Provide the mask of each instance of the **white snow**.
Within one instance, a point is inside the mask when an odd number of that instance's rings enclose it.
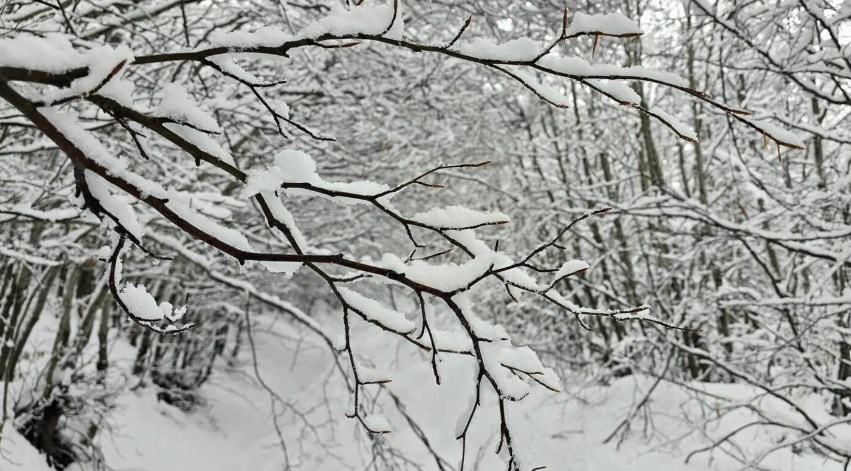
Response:
[[[175,309],[171,303],[165,301],[159,304],[159,308],[163,313],[165,318],[171,322],[175,322],[181,319],[188,309],[185,305]]]
[[[401,39],[404,32],[404,22],[402,16],[402,2],[399,1],[399,10],[394,17],[393,2],[378,5],[366,3],[347,10],[341,3],[332,3],[330,14],[312,23],[299,32],[298,37],[315,38],[328,34],[338,36],[363,35],[379,35],[388,28],[393,20],[392,28],[383,36],[392,39]]]
[[[61,220],[74,218],[80,215],[80,210],[75,208],[58,208],[42,210],[33,209],[30,204],[19,204],[9,208],[3,208],[3,210],[13,214],[19,214],[28,216],[35,219],[39,219],[51,222],[56,222]]]
[[[51,471],[54,469],[48,465],[43,455],[38,452],[14,427],[12,421],[5,423],[0,434],[0,442],[3,452],[0,456],[0,467],[5,471]]]
[[[571,105],[570,99],[558,88],[552,85],[542,82],[518,66],[508,70],[517,77],[529,88],[546,101],[560,107],[566,108]]]
[[[213,219],[202,214],[191,207],[191,203],[184,198],[176,199],[167,202],[168,207],[185,221],[206,233],[211,235],[233,247],[242,250],[247,251],[251,251],[251,246],[243,234],[231,226],[227,226],[220,224]],[[177,197],[179,195],[175,193],[170,193]]]
[[[520,38],[511,40],[501,44],[496,44],[492,40],[484,38],[475,38],[469,42],[462,44],[459,48],[459,53],[480,59],[504,62],[524,62],[531,61],[540,54],[541,49],[536,42],[528,38]]]
[[[271,26],[266,26],[251,32],[241,31],[226,31],[218,30],[210,34],[209,42],[214,46],[220,46],[238,49],[241,48],[249,48],[259,46],[265,46],[274,47],[297,38],[280,30],[279,28]]]
[[[554,276],[554,282],[560,280],[565,277],[570,276],[589,269],[590,265],[582,260],[575,259],[564,262]]]
[[[519,400],[525,397],[529,394],[530,390],[529,384],[509,369],[502,366],[502,354],[503,350],[506,346],[507,342],[482,342],[480,346],[484,366],[490,373],[497,385],[500,396],[514,401]]]
[[[68,87],[50,90],[44,93],[40,100],[48,104],[72,97],[85,95],[93,91],[102,85],[107,86],[116,79],[120,71],[112,76],[107,84],[103,83],[119,65],[132,63],[134,57],[132,51],[126,46],[122,45],[114,49],[108,46],[101,46],[85,51],[84,56],[85,61],[80,66],[88,67],[88,73],[82,77],[74,80]]]
[[[66,36],[54,33],[50,33],[41,38],[27,34],[21,34],[10,37],[0,38],[0,66],[27,68],[37,70],[54,73],[60,73],[87,65],[87,60],[85,56],[73,48]]]
[[[802,148],[806,147],[804,141],[793,132],[780,127],[770,122],[745,116],[740,116],[740,118],[757,126],[766,131],[770,138],[776,139],[785,144],[788,144]]]
[[[275,165],[262,170],[251,170],[242,195],[245,199],[263,191],[273,192],[285,183],[304,183],[329,192],[341,192],[357,195],[370,196],[389,189],[388,185],[367,181],[345,182],[327,182],[318,175],[315,161],[307,153],[297,150],[290,149],[279,152],[275,157]],[[322,193],[315,192],[308,189],[289,188],[284,190],[287,194],[300,195],[326,196]],[[364,203],[364,201],[342,195],[338,195],[331,200],[342,203]]]
[[[509,335],[503,326],[498,324],[494,324],[477,316],[474,311],[475,303],[471,301],[469,292],[464,292],[454,295],[452,300],[457,304],[461,311],[461,315],[465,318],[476,338],[484,340],[487,343],[495,344],[499,342],[509,340]]]
[[[364,424],[371,432],[380,433],[387,433],[391,432],[390,422],[384,417],[380,415],[371,414],[363,418]]]
[[[489,224],[500,224],[509,222],[509,217],[503,213],[499,212],[481,212],[460,206],[448,206],[441,208],[436,208],[415,214],[411,219],[420,223],[436,228],[442,228],[459,230],[466,229]]]
[[[566,36],[571,36],[579,34],[601,34],[611,36],[623,36],[640,35],[644,33],[637,24],[631,19],[620,13],[595,14],[591,15],[580,12],[573,14],[573,18],[565,33]]]
[[[491,267],[492,263],[490,257],[476,257],[460,264],[453,263],[439,264],[431,264],[426,261],[416,260],[407,263],[394,254],[385,254],[376,265],[402,273],[409,279],[418,283],[425,284],[446,292],[462,289],[481,276]]]
[[[592,64],[585,59],[573,56],[558,56],[554,54],[549,54],[539,60],[538,64],[547,69],[559,74],[583,78],[629,78],[650,80],[687,88],[688,83],[685,79],[674,73],[651,69],[641,66],[624,67],[612,64]]]
[[[416,325],[411,321],[406,318],[404,314],[385,307],[375,300],[364,296],[348,288],[340,287],[338,290],[343,299],[354,309],[360,313],[368,320],[398,334],[406,335],[416,330]]]
[[[143,194],[168,200],[167,207],[194,226],[216,236],[230,245],[243,250],[250,250],[250,246],[244,236],[236,230],[222,225],[193,208],[193,200],[191,195],[172,190],[166,190],[160,185],[128,170],[128,162],[124,159],[117,157],[107,149],[90,133],[80,127],[74,114],[60,113],[52,108],[44,108],[40,111],[62,133],[90,158],[106,168],[111,175],[119,176],[129,183],[136,186]],[[128,231],[135,236],[142,235],[142,228],[136,220],[126,195],[114,194],[108,182],[92,172],[86,171],[86,180],[92,184],[93,194],[107,210],[115,211],[115,215],[122,224],[127,224]],[[210,208],[209,204],[203,204],[208,213]]]
[[[450,331],[433,329],[431,331],[434,343],[437,349],[456,352],[462,352],[471,351],[472,347],[472,342],[466,333],[458,331]]]
[[[208,113],[200,108],[197,103],[179,83],[169,83],[162,86],[162,98],[157,110],[160,116],[171,118],[181,122],[185,122],[207,131],[217,132],[221,132],[218,122]]]
[[[467,404],[466,408],[459,414],[457,416],[454,436],[457,438],[461,438],[467,429],[470,422],[470,419],[477,407],[478,395],[474,393],[468,395]]]
[[[278,195],[271,191],[261,191],[260,195],[267,205],[269,210],[276,219],[282,223],[289,229],[296,244],[304,250],[309,249],[309,245],[297,225],[291,213],[286,208]]]
[[[446,231],[446,234],[451,237],[469,251],[475,256],[489,256],[492,252],[491,248],[483,241],[477,237],[475,230],[469,229],[467,230],[454,230]]]
[[[613,80],[587,79],[587,83],[599,90],[609,95],[621,104],[630,105],[640,105],[641,101],[640,96],[631,88],[626,84],[622,82]]]
[[[548,367],[544,367],[542,374],[534,374],[534,379],[542,384],[551,390],[556,391],[562,391],[562,382],[558,374],[554,369]]]
[[[221,55],[215,55],[207,58],[209,61],[215,64],[219,67],[226,73],[238,79],[252,84],[259,83],[259,79],[251,73],[247,71],[234,61],[231,54],[223,54]]]
[[[199,202],[193,200],[192,195],[173,190],[166,190],[160,185],[128,170],[128,162],[124,159],[117,157],[107,149],[90,133],[80,127],[76,120],[76,116],[69,113],[59,113],[53,108],[44,108],[40,111],[62,133],[90,158],[106,168],[109,173],[120,177],[137,188],[145,195],[157,197],[167,200],[166,206],[187,222],[209,234],[213,235],[230,245],[241,250],[250,250],[251,246],[240,232],[230,227],[225,227],[192,207]],[[129,232],[135,236],[142,234],[141,227],[136,221],[126,195],[113,195],[108,182],[92,172],[86,171],[86,179],[94,184],[93,193],[105,208],[116,211],[116,216],[122,224],[127,223]],[[203,202],[202,206],[208,214],[212,209],[210,203]],[[185,127],[186,132],[197,132]]]
[[[159,321],[164,319],[166,314],[154,298],[142,284],[136,285],[128,283],[118,291],[122,301],[126,304],[127,308],[133,316],[139,319],[147,321]],[[169,316],[171,313],[169,309]]]
[[[536,374],[542,374],[544,371],[544,367],[537,355],[532,349],[527,347],[520,347],[502,348],[498,354],[500,363],[504,366],[522,371],[525,373]]]
[[[387,371],[380,369],[369,367],[360,364],[356,364],[358,379],[361,383],[368,384],[378,384],[389,383],[391,380],[390,376]]]
[[[81,127],[77,120],[77,115],[72,112],[65,113],[51,107],[40,108],[41,114],[48,120],[67,138],[71,141],[90,158],[94,159],[114,175],[118,175],[127,168],[128,163],[125,159],[116,156],[111,152],[96,138],[90,133]]]
[[[290,262],[267,261],[263,261],[259,263],[261,263],[268,271],[272,273],[283,274],[287,276],[291,276],[293,274],[301,267],[302,263]]]
[[[122,79],[119,74],[103,86],[98,92],[99,95],[112,99],[121,105],[132,109],[135,105],[135,103],[132,96],[136,86],[130,80]]]
[[[477,258],[484,260],[490,259],[495,271],[512,265],[516,262],[502,252],[495,252],[483,241],[477,238],[475,231],[471,229],[458,231],[447,231],[447,235],[451,237],[457,242],[461,244]],[[505,280],[511,283],[530,291],[538,291],[540,288],[536,280],[525,268],[519,267],[500,272],[500,276]],[[515,291],[513,287],[511,289]]]
[[[302,39],[313,39],[325,36],[343,37],[366,36],[377,36],[383,33],[383,37],[397,40],[403,38],[404,26],[402,1],[394,19],[393,2],[377,5],[368,3],[348,9],[340,3],[332,3],[327,15],[312,22],[294,35],[283,32],[279,28],[270,26],[263,27],[251,32],[242,31],[224,32],[216,32],[210,35],[210,43],[215,46],[222,46],[237,50],[261,46],[274,47],[285,43]]]
[[[234,161],[232,155],[219,144],[214,137],[201,131],[179,124],[173,123],[165,123],[163,126],[202,151],[215,157],[227,164],[234,165]]]
[[[671,125],[678,134],[694,141],[698,141],[698,136],[692,127],[686,124],[673,115],[659,108],[653,108],[651,111],[656,114]]]
[[[607,385],[589,383],[585,377],[569,376],[570,393],[555,394],[534,386],[524,401],[507,404],[506,416],[519,438],[515,442],[531,465],[559,469],[565,464],[588,471],[718,471],[738,468],[742,465],[721,451],[696,455],[686,464],[685,455],[760,417],[746,410],[705,424],[699,434],[691,427],[702,424],[706,410],[696,404],[693,393],[663,381],[632,426],[623,443],[602,443],[654,381],[638,374],[614,379]],[[270,415],[268,393],[244,373],[252,369],[250,354],[245,348],[233,366],[216,363],[211,381],[199,389],[206,404],[189,414],[156,399],[156,388],[149,386],[117,394],[106,425],[96,439],[110,467],[146,471],[230,471],[244,468],[270,471],[286,467]],[[365,468],[372,456],[362,452],[362,428],[356,420],[342,420],[350,394],[341,379],[333,377],[334,355],[309,334],[302,342],[281,341],[301,337],[305,333],[276,320],[274,314],[256,317],[255,339],[260,373],[275,392],[295,406],[316,428],[314,437],[297,415],[287,411],[280,415],[280,426],[295,461],[314,471],[339,471],[344,456],[348,465]],[[429,380],[431,365],[414,351],[389,349],[386,339],[356,333],[360,352],[381,363],[375,366],[393,375],[394,382],[385,385],[405,403],[405,410],[425,432],[434,450],[451,463],[459,462],[461,446],[451,431],[464,426],[474,401],[475,362],[466,356],[441,355],[441,386]],[[468,463],[480,456],[479,469],[503,469],[504,464],[492,453],[498,440],[495,419],[498,413],[494,395],[486,386],[468,434]],[[3,429],[0,468],[11,471],[49,471],[44,459],[8,422]],[[371,413],[397,425],[385,439],[416,463],[433,463],[433,459],[391,404]],[[805,450],[796,454],[786,448],[771,455],[762,465],[770,469],[841,471],[843,463],[827,462]],[[759,452],[793,436],[780,429],[751,428],[739,435],[737,445]],[[735,404],[765,394],[746,385],[691,383],[694,390],[729,398]],[[118,337],[109,357],[117,369],[131,366],[137,352]],[[789,421],[786,405],[763,402],[772,417]],[[839,445],[848,433],[848,424],[831,428]],[[27,353],[33,357],[51,347],[37,342]],[[800,403],[808,410],[820,407],[820,396]],[[653,419],[646,430],[644,418]],[[75,465],[68,471],[84,471]]]
[[[123,194],[109,182],[98,175],[86,169],[84,172],[86,183],[92,195],[108,213],[117,219],[119,224],[138,240],[141,240],[144,230],[138,219],[135,211],[131,205],[133,199]]]

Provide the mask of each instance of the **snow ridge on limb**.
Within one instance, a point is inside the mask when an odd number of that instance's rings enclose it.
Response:
[[[121,287],[122,277],[122,266],[121,255],[125,242],[125,235],[119,235],[108,261],[110,266],[109,271],[108,285],[111,293],[119,306],[131,320],[156,332],[164,334],[175,334],[192,328],[195,323],[177,324],[187,311],[187,306],[182,306],[175,309],[171,303],[166,302],[158,303],[143,285],[128,282]]]
[[[378,301],[364,296],[348,288],[341,287],[338,291],[351,309],[361,315],[367,320],[385,329],[398,334],[405,335],[409,334],[416,329],[416,325],[411,321],[406,318],[404,314],[382,306]]]
[[[458,230],[473,229],[481,226],[507,224],[510,218],[502,212],[481,212],[460,206],[449,206],[442,208],[436,208],[415,214],[411,219],[425,225],[439,229]]]
[[[367,198],[375,194],[385,192],[390,189],[387,185],[368,181],[350,182],[329,182],[323,179],[318,175],[315,161],[307,153],[296,150],[283,150],[275,156],[275,165],[262,170],[250,171],[247,181],[242,193],[242,197],[250,197],[265,191],[275,191],[282,188],[288,194],[316,195],[329,197],[332,201],[352,204],[365,203]],[[322,190],[321,194],[314,190]]]

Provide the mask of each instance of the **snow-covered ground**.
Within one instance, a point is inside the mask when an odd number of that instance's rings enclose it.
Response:
[[[0,437],[0,469],[31,471],[48,471],[51,469],[46,463],[44,458],[30,443],[12,427],[5,426]]]
[[[326,346],[314,344],[282,322],[267,317],[254,330],[259,375],[268,389],[259,381],[253,367],[250,345],[244,347],[239,361],[231,365],[219,364],[211,380],[201,390],[205,403],[188,413],[157,400],[154,385],[125,391],[115,401],[108,428],[99,435],[106,463],[114,470],[184,471],[281,470],[288,459],[294,470],[318,470],[364,469],[371,459],[371,445],[354,420],[345,417],[348,394]],[[643,377],[625,377],[605,386],[582,386],[567,379],[566,392],[558,394],[536,389],[514,417],[528,439],[517,445],[530,448],[538,464],[554,470],[611,471],[679,470],[690,471],[741,469],[743,465],[719,451],[697,455],[685,464],[687,454],[708,444],[704,435],[694,431],[693,422],[713,419],[712,410],[700,410],[690,394],[678,387],[662,382],[643,410],[636,414],[629,433],[618,446],[618,436],[607,444],[603,442],[642,397],[654,381]],[[461,448],[453,435],[458,417],[464,412],[473,384],[466,384],[472,364],[464,360],[440,362],[442,386],[435,385],[427,358],[400,346],[385,334],[361,336],[360,352],[370,352],[370,358],[382,358],[395,379],[378,397],[380,406],[395,430],[381,438],[425,469],[439,469],[426,447],[410,430],[387,391],[399,396],[405,405],[405,411],[425,432],[431,445],[448,463],[447,469],[458,468]],[[493,411],[479,415],[467,450],[466,469],[495,470],[505,467],[491,451],[498,436]],[[9,425],[2,434],[0,470],[47,471],[43,458]],[[770,469],[797,470],[842,469],[811,455],[796,455],[785,449],[769,456],[762,464]],[[739,446],[760,450],[784,439],[780,431],[755,427],[740,434]],[[754,418],[742,412],[705,428],[707,434],[718,437]],[[747,397],[749,390],[739,385],[694,385],[731,396]],[[287,449],[284,453],[273,420],[269,388],[289,403],[275,402],[279,426]],[[123,346],[118,341],[114,351],[120,355]]]

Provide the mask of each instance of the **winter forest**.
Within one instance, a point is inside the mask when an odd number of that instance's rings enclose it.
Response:
[[[461,471],[848,470],[851,456],[851,1],[839,0],[0,0],[0,470],[292,471],[383,470]]]

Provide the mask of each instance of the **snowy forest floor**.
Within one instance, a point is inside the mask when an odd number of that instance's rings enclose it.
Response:
[[[394,381],[374,396],[395,429],[376,443],[370,442],[354,421],[344,417],[349,395],[326,346],[310,343],[302,332],[272,318],[258,318],[253,333],[257,364],[255,372],[251,344],[244,347],[235,362],[216,365],[212,379],[200,389],[201,403],[188,413],[157,399],[157,387],[148,381],[141,387],[127,387],[114,399],[106,427],[98,439],[108,469],[163,471],[229,471],[243,469],[266,471],[285,469],[286,457],[294,470],[319,470],[366,469],[376,450],[400,460],[426,464],[426,470],[439,468],[393,403],[393,394],[408,406],[403,411],[425,431],[431,447],[446,460],[446,469],[458,469],[461,446],[449,433],[465,409],[473,384],[463,384],[472,365],[454,361],[439,365],[443,386],[434,385],[427,356],[399,347],[388,356],[386,335],[362,336],[373,345],[359,345],[360,350],[384,351],[385,366],[393,370]],[[715,411],[700,408],[685,388],[661,381],[644,408],[638,410],[626,436],[603,442],[644,396],[654,379],[634,375],[618,379],[607,385],[581,384],[582,379],[566,377],[565,393],[556,394],[538,390],[524,404],[527,435],[536,439],[521,446],[533,447],[547,469],[593,471],[629,470],[634,471],[667,470],[676,471],[731,470],[745,467],[720,450],[698,454],[686,463],[688,453],[712,444],[708,437],[719,437],[755,419],[750,412],[730,414],[717,423]],[[11,426],[5,426],[0,444],[0,470],[49,471],[43,457]],[[466,469],[493,470],[505,466],[490,451],[497,444],[496,424],[479,423],[468,447]],[[808,454],[795,454],[785,448],[771,455],[762,465],[789,470],[838,470],[842,467]],[[784,440],[783,432],[753,426],[738,443],[752,441],[754,451]],[[755,392],[741,385],[691,384],[694,389],[746,399]],[[114,341],[113,354],[119,370],[128,371],[134,351],[120,338]],[[286,450],[282,448],[271,413],[273,401]],[[272,400],[270,390],[287,402]],[[87,469],[73,464],[72,471]],[[30,348],[38,351],[37,341]]]

